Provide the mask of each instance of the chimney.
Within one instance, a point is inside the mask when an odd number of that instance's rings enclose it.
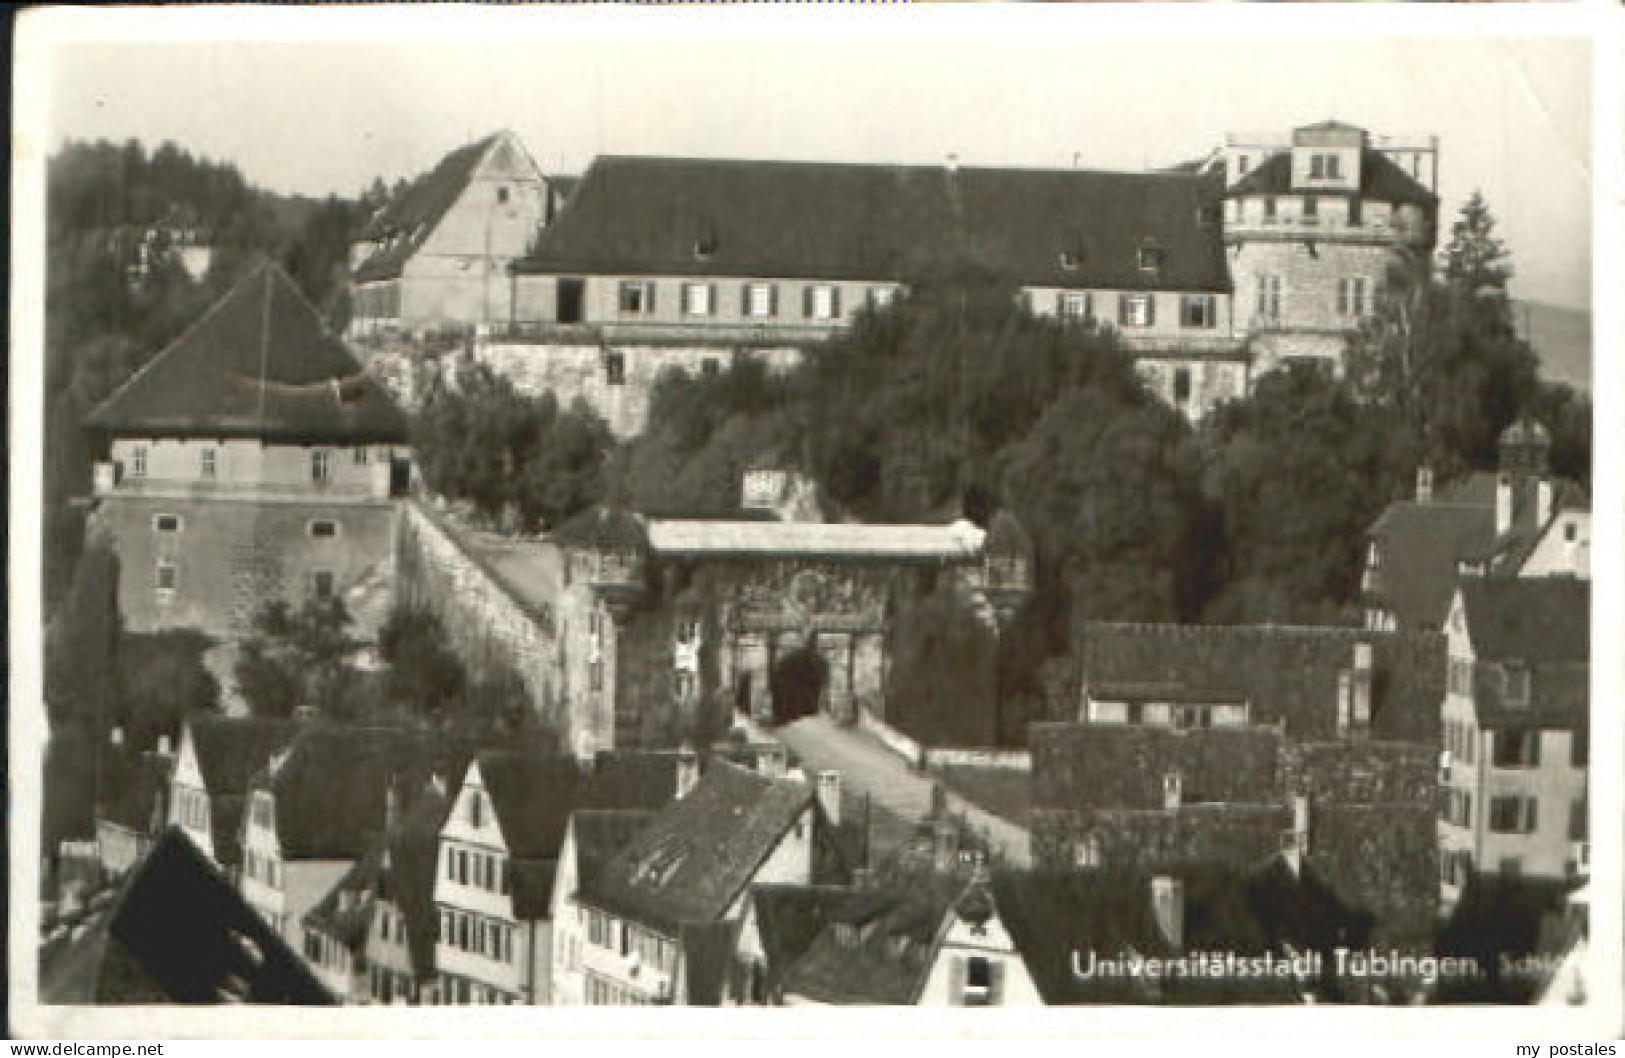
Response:
[[[1182,775],[1178,772],[1168,772],[1163,775],[1163,806],[1165,810],[1174,810],[1180,808],[1182,801]]]
[[[159,756],[169,757],[172,753],[171,742],[169,735],[163,734],[158,737],[156,752]]]
[[[788,764],[785,747],[776,744],[759,748],[757,756],[757,769],[758,773],[768,778],[778,779],[785,776]]]
[[[959,843],[959,830],[957,824],[950,818],[943,817],[935,820],[933,827],[933,866],[936,871],[943,872],[951,870],[956,863]]]
[[[1553,485],[1551,479],[1543,475],[1537,480],[1536,495],[1536,526],[1544,526],[1552,515],[1553,499]]]
[[[1513,500],[1513,476],[1508,472],[1503,471],[1498,475],[1496,491],[1495,510],[1495,532],[1498,537],[1510,531],[1512,524]]]
[[[1151,895],[1153,911],[1159,930],[1170,945],[1177,950],[1184,947],[1184,897],[1182,881],[1171,876],[1157,875],[1151,879]]]
[[[839,826],[841,818],[841,777],[839,771],[823,770],[817,773],[817,782],[816,791],[818,799],[826,817],[832,825]]]
[[[945,155],[945,169],[950,176],[957,174],[959,158],[957,152],[947,152]]]
[[[1301,876],[1302,858],[1308,847],[1309,841],[1309,803],[1307,795],[1295,794],[1291,796],[1292,828],[1290,832],[1283,836],[1282,856],[1294,876]]]
[[[1415,501],[1419,504],[1428,504],[1432,502],[1433,494],[1433,473],[1431,467],[1424,465],[1417,468],[1415,492]]]
[[[699,757],[693,748],[686,743],[679,749],[676,766],[674,798],[680,799],[687,795],[699,781]]]

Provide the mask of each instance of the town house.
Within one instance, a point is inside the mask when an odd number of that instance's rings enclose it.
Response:
[[[396,813],[397,791],[389,788],[384,830],[338,883],[304,918],[306,959],[333,992],[354,1004],[414,1004],[438,997],[434,950],[440,921],[433,905],[433,889],[437,873],[439,832],[449,809],[443,781],[432,778],[415,796],[404,800],[405,812]]]
[[[306,950],[305,914],[334,889],[386,827],[391,788],[418,788],[431,774],[428,748],[400,729],[311,723],[271,759],[249,784],[242,822],[240,886],[244,899],[296,949]]]
[[[551,967],[558,925],[551,903],[564,852],[566,826],[575,809],[653,810],[682,795],[695,780],[699,761],[693,753],[608,754],[585,766],[570,757],[528,752],[483,752],[470,764],[441,827],[433,896],[438,922],[435,956],[441,1002],[465,1004],[553,1003]]]
[[[1442,903],[1447,910],[1458,902],[1475,874],[1563,881],[1589,875],[1589,824],[1588,820],[1590,584],[1573,578],[1464,577],[1460,582],[1447,615],[1448,681],[1442,709],[1445,754],[1441,771],[1444,805],[1439,823]]]
[[[554,963],[553,1002],[563,1004],[613,1005],[691,1002],[716,995],[721,967],[726,966],[727,939],[745,912],[751,887],[758,884],[840,882],[846,868],[821,791],[833,807],[839,791],[794,774],[777,777],[716,759],[688,794],[658,812],[614,854],[601,861],[575,853],[576,869],[555,880],[555,942],[566,955]]]
[[[199,850],[229,875],[234,875],[241,865],[242,820],[251,782],[269,763],[274,754],[284,751],[299,729],[293,721],[262,718],[207,717],[190,720],[183,727],[168,793],[167,822],[182,829]]]
[[[1366,564],[1362,581],[1367,627],[1379,630],[1441,630],[1460,574],[1471,573],[1516,577],[1563,576],[1589,580],[1591,536],[1590,499],[1577,483],[1554,476],[1549,469],[1550,434],[1537,423],[1526,420],[1511,424],[1499,438],[1497,471],[1475,471],[1452,483],[1436,485],[1429,467],[1418,469],[1414,499],[1391,504],[1369,530]]]
[[[371,216],[350,250],[352,311],[349,332],[352,337],[385,336],[443,331],[458,333],[512,318],[512,291],[508,263],[526,252],[557,206],[564,184],[546,179],[517,136],[503,130],[456,149]]]

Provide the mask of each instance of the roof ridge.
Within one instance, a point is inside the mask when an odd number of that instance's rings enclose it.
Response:
[[[820,167],[859,170],[901,170],[940,173],[950,168],[947,164],[927,162],[894,162],[820,159],[721,157],[700,155],[624,154],[611,153],[596,155],[588,166],[588,171],[603,163],[683,163],[736,166]],[[956,172],[1015,172],[1039,174],[1169,178],[1187,182],[1203,179],[1199,174],[1159,169],[1129,169],[1028,164],[1006,164],[968,165],[960,164],[952,167]]]

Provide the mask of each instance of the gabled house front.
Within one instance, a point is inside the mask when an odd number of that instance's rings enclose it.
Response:
[[[1448,690],[1441,709],[1445,751],[1441,773],[1443,804],[1439,826],[1442,907],[1447,911],[1456,906],[1473,874],[1564,881],[1589,876],[1589,583],[1569,578],[1476,578],[1462,578],[1447,614]]]
[[[441,827],[433,899],[439,922],[436,957],[440,1002],[460,1004],[554,1004],[552,964],[558,926],[553,905],[555,882],[564,854],[568,821],[576,808],[655,809],[680,796],[698,763],[678,753],[605,755],[585,767],[571,757],[526,751],[483,752],[470,764]]]
[[[454,150],[371,217],[351,247],[351,336],[469,330],[510,319],[513,288],[508,273],[510,262],[526,253],[558,202],[562,190],[551,186],[514,132],[501,131]]]
[[[231,876],[241,865],[241,835],[243,814],[251,782],[275,754],[285,749],[300,729],[293,721],[272,719],[212,717],[192,720],[183,727],[170,784],[167,808],[167,822],[182,829],[200,851]]]
[[[762,883],[806,884],[843,879],[845,863],[815,786],[797,776],[775,778],[717,759],[690,792],[658,813],[601,866],[568,879],[574,890],[557,889],[554,941],[579,958],[554,964],[553,1001],[560,1004],[615,1005],[695,1002],[717,996],[729,940],[719,935],[734,928],[745,913],[751,888]]]
[[[416,789],[428,780],[430,757],[424,746],[398,728],[310,725],[272,759],[250,784],[242,821],[240,886],[244,899],[293,946],[302,948],[306,940],[304,918],[329,893],[385,830],[393,789]]]

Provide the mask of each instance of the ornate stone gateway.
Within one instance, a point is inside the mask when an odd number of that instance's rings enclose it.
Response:
[[[776,711],[772,699],[772,676],[779,662],[805,647],[815,651],[824,661],[825,675],[819,701],[820,710],[841,722],[855,719],[857,706],[876,706],[883,691],[887,605],[898,571],[893,567],[814,561],[779,560],[748,567],[719,616],[724,639],[720,652],[720,680],[732,692],[736,707],[770,723]]]

